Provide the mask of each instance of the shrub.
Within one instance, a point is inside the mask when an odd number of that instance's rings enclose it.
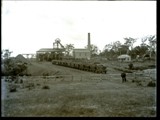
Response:
[[[134,70],[143,70],[148,68],[145,66],[137,66],[132,69]]]
[[[38,84],[37,82],[37,86],[40,86],[39,82]]]
[[[27,75],[26,73],[26,76],[30,76],[32,75],[28,73]]]
[[[100,62],[94,62],[94,64],[100,64]]]
[[[11,87],[10,85],[9,91],[12,92],[16,92],[16,87],[17,86],[13,85]]]
[[[137,86],[142,86],[142,82],[137,82],[137,84],[136,82]]]
[[[41,88],[43,89],[50,89],[49,86],[46,85]]]
[[[14,82],[14,83],[18,83],[18,79],[17,78]]]
[[[156,68],[156,65],[152,64],[154,65],[148,65],[148,68]]]
[[[25,86],[25,88],[30,88],[28,89],[34,88],[35,88],[35,87],[34,83],[27,83]]]
[[[23,83],[23,81],[24,80],[20,79],[20,83]]]
[[[133,64],[131,63],[128,65],[130,67],[128,68],[132,70],[133,68]]]
[[[151,81],[150,81],[147,86],[151,87],[155,87],[156,86],[155,82]]]
[[[45,73],[43,73],[43,77],[44,79],[48,77],[45,76],[49,76],[49,73],[47,72]]]

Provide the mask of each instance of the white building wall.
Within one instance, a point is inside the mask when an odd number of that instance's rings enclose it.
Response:
[[[119,61],[123,61],[127,62],[131,61],[131,57],[125,57],[123,58],[118,58]]]
[[[79,59],[90,59],[90,53],[88,52],[74,52],[74,58]]]

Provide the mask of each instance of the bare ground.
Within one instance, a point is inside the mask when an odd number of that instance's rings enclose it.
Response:
[[[80,117],[87,116],[92,117],[96,116],[103,117],[156,117],[156,87],[138,86],[129,78],[128,78],[126,83],[122,83],[120,77],[109,77],[109,74],[115,73],[120,75],[120,72],[115,70],[110,67],[108,73],[104,76],[107,79],[100,79],[96,77],[95,79],[91,78],[96,73],[92,73],[64,67],[60,66],[53,65],[47,62],[45,63],[32,63],[27,70],[35,76],[25,78],[28,80],[22,84],[17,84],[17,92],[9,92],[8,88],[11,83],[4,82],[2,78],[2,116],[9,117],[16,116],[14,117],[23,116],[27,116],[56,117],[73,116]],[[63,75],[59,78],[53,78],[45,79],[37,77],[47,71],[52,75]],[[34,83],[34,87],[30,88],[24,86],[28,83]],[[42,89],[43,86],[48,86],[50,89]],[[73,75],[74,78],[70,77]]]

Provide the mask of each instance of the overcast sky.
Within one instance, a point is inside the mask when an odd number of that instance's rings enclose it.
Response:
[[[9,49],[13,51],[12,56],[23,53],[34,53],[41,48],[52,48],[54,40],[57,38],[61,39],[61,42],[63,45],[68,44],[74,44],[75,48],[84,48],[87,44],[87,33],[90,32],[91,34],[91,44],[97,45],[100,50],[103,51],[105,45],[114,41],[120,40],[124,44],[124,37],[128,37],[139,38],[149,35],[156,35],[156,1],[92,1],[43,1],[3,1],[2,6],[2,24],[2,31],[1,35],[2,43],[2,49]],[[135,45],[141,42],[139,39]]]

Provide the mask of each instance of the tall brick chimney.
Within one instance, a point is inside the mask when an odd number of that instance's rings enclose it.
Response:
[[[88,33],[88,48],[90,51],[90,44],[91,46],[90,39],[90,33]]]

